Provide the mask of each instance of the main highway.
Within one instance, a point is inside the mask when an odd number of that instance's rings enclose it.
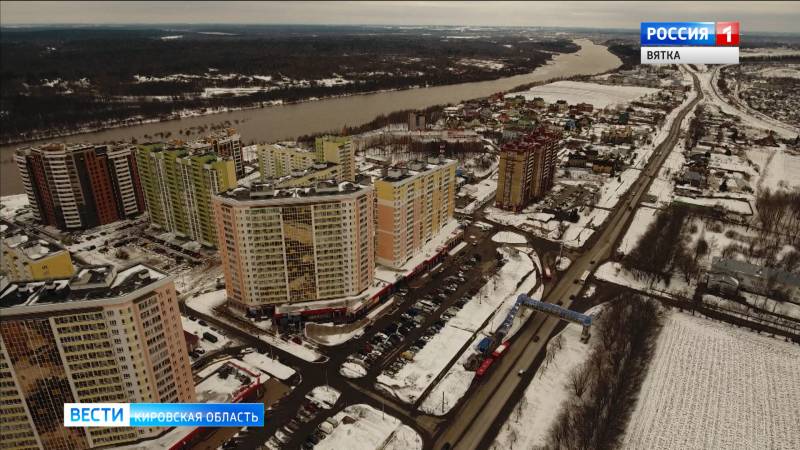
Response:
[[[434,449],[451,447],[460,450],[478,449],[488,437],[487,433],[524,379],[517,373],[531,370],[538,355],[545,349],[548,339],[558,324],[559,319],[539,313],[534,315],[518,334],[506,354],[481,383],[472,387],[468,397],[452,415],[453,419],[435,438]],[[655,149],[649,161],[627,193],[619,202],[594,244],[575,260],[553,288],[545,297],[544,301],[569,307],[583,285],[577,281],[586,270],[593,271],[598,264],[611,256],[617,242],[629,227],[641,198],[647,191],[667,157],[679,140],[681,125],[687,115],[704,96],[696,73],[690,71],[693,81],[696,97],[678,112],[667,136]]]

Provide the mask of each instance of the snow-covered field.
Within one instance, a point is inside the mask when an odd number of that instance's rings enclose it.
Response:
[[[582,327],[577,324],[570,324],[548,343],[547,353],[554,355],[548,365],[544,363],[528,386],[524,395],[500,430],[491,448],[495,450],[516,448],[527,449],[538,448],[544,445],[549,428],[554,421],[563,402],[569,395],[567,383],[570,372],[585,361],[595,340],[593,335],[588,344],[580,342]],[[596,316],[601,309],[602,304],[589,309],[586,314]]]
[[[751,448],[800,449],[800,433],[798,427],[800,406],[800,347],[727,325],[675,312],[667,317],[623,442],[623,448],[634,449],[649,448],[672,449]]]
[[[340,450],[344,449],[355,450],[414,450],[423,448],[422,438],[412,429],[393,416],[386,414],[367,405],[357,404],[346,408],[334,416],[339,424],[330,435],[315,446],[316,450]],[[355,421],[351,423],[344,423],[346,416]]]
[[[566,100],[568,104],[575,104],[584,102],[592,104],[596,108],[603,108],[607,106],[627,103],[638,98],[658,91],[658,89],[632,86],[617,86],[592,83],[569,81],[558,81],[553,83],[535,87],[527,91],[507,94],[507,97],[521,95],[528,100],[532,100],[537,97],[542,97],[546,103],[554,103],[558,100]]]

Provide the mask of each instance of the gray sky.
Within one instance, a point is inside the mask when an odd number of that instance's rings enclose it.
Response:
[[[301,24],[455,25],[516,26],[564,26],[638,29],[640,21],[740,21],[743,32],[756,31],[797,32],[800,21],[800,1],[790,2],[586,2],[445,2],[425,1],[391,2],[376,1],[306,2],[181,2],[175,1],[149,2],[108,2],[76,1],[72,2],[0,1],[0,25],[65,23],[84,24],[130,24],[196,23]]]

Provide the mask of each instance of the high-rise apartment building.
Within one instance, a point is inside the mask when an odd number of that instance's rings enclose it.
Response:
[[[234,128],[228,128],[223,130],[215,131],[187,145],[190,148],[198,150],[197,153],[214,153],[221,157],[233,160],[235,167],[235,171],[237,178],[241,178],[245,176],[243,154],[240,134]]]
[[[222,158],[213,153],[197,154],[183,147],[171,148],[161,144],[146,144],[138,146],[137,157],[141,181],[152,224],[162,229],[180,236],[189,238],[206,246],[213,247],[217,241],[211,202],[211,195],[236,187],[235,163],[231,158]]]
[[[355,155],[355,147],[349,137],[343,136],[333,136],[327,135],[322,137],[317,137],[315,141],[315,149],[317,161],[331,162],[337,164],[341,167],[340,172],[343,181],[355,181],[356,172]]]
[[[403,167],[396,167],[388,169],[383,177],[375,181],[375,187],[377,199],[377,262],[390,267],[398,268],[420,251],[425,243],[431,240],[453,216],[455,196],[456,161],[435,158],[426,162],[416,161],[406,162]]]
[[[556,168],[557,147],[561,137],[560,131],[541,127],[536,131],[511,142],[504,144],[501,148],[498,170],[498,182],[496,196],[496,207],[514,211],[522,211],[531,201],[541,199],[553,186]]]
[[[133,403],[140,402],[173,403],[195,402],[195,393],[189,358],[184,340],[173,279],[149,267],[138,265],[117,273],[108,265],[81,269],[72,279],[7,284],[0,292],[0,429],[3,448],[62,450],[110,446],[152,437],[162,432],[164,428],[138,428],[108,427],[68,428],[63,425],[63,403]]]
[[[276,143],[277,144],[258,144],[257,151],[262,182],[277,179],[291,174],[292,172],[305,170],[315,164],[315,162],[322,162],[324,159],[318,159],[318,154],[313,151],[293,146]]]
[[[29,233],[11,223],[3,221],[0,224],[0,237],[2,237],[2,256],[0,260],[0,275],[5,275],[11,281],[31,281],[70,278],[75,271],[69,251],[62,246]]]
[[[329,181],[315,183],[314,187],[275,189],[272,185],[258,183],[247,189],[241,187],[213,197],[219,243],[218,247],[225,275],[228,300],[231,306],[242,311],[257,310],[264,312],[277,304],[339,298],[355,296],[370,286],[374,275],[374,187]]]
[[[50,225],[63,230],[85,229],[109,223],[141,214],[145,207],[138,175],[133,146],[128,144],[106,145],[82,144],[47,144],[42,146],[23,148],[16,151],[15,158],[29,202],[33,206],[35,218],[44,225]]]

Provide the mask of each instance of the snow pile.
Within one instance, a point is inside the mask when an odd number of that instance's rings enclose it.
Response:
[[[350,361],[346,361],[348,362],[344,362],[340,368],[340,374],[347,378],[351,378],[351,379],[364,377],[367,373],[366,368],[360,364]]]
[[[708,448],[800,448],[800,435],[797,431],[797,419],[800,415],[800,347],[758,335],[742,329],[681,313],[672,313],[667,319],[658,340],[656,349],[623,442],[623,448],[699,449]]]
[[[619,86],[571,81],[558,81],[553,83],[538,86],[526,91],[507,94],[506,97],[513,97],[521,95],[530,101],[537,97],[542,97],[546,103],[554,103],[559,100],[564,100],[571,105],[585,102],[592,104],[597,110],[611,105],[626,104],[640,97],[657,92],[659,89],[633,86]]]
[[[527,242],[526,237],[522,235],[517,233],[506,231],[501,231],[492,236],[492,241],[500,243],[519,244],[524,244]]]
[[[422,438],[412,429],[393,416],[384,413],[364,404],[357,404],[346,408],[334,416],[339,424],[327,438],[316,444],[315,449],[320,450],[334,450],[349,449],[353,450],[372,449],[395,450],[393,449],[414,450],[423,448]]]
[[[340,396],[340,392],[332,387],[325,385],[315,387],[306,397],[306,398],[315,402],[325,409],[331,409],[335,404]]]
[[[525,393],[500,430],[491,448],[495,449],[524,448],[538,448],[544,446],[548,430],[556,418],[564,400],[569,397],[568,382],[570,372],[581,364],[588,358],[595,336],[590,337],[590,344],[580,342],[582,327],[577,324],[570,324],[547,344],[548,357],[528,386]],[[590,315],[596,315],[603,306],[599,304],[586,312]],[[546,363],[552,353],[552,361]]]
[[[283,364],[276,359],[271,359],[266,355],[256,352],[252,352],[243,356],[242,360],[268,374],[283,381],[287,380],[295,374],[295,370]]]

